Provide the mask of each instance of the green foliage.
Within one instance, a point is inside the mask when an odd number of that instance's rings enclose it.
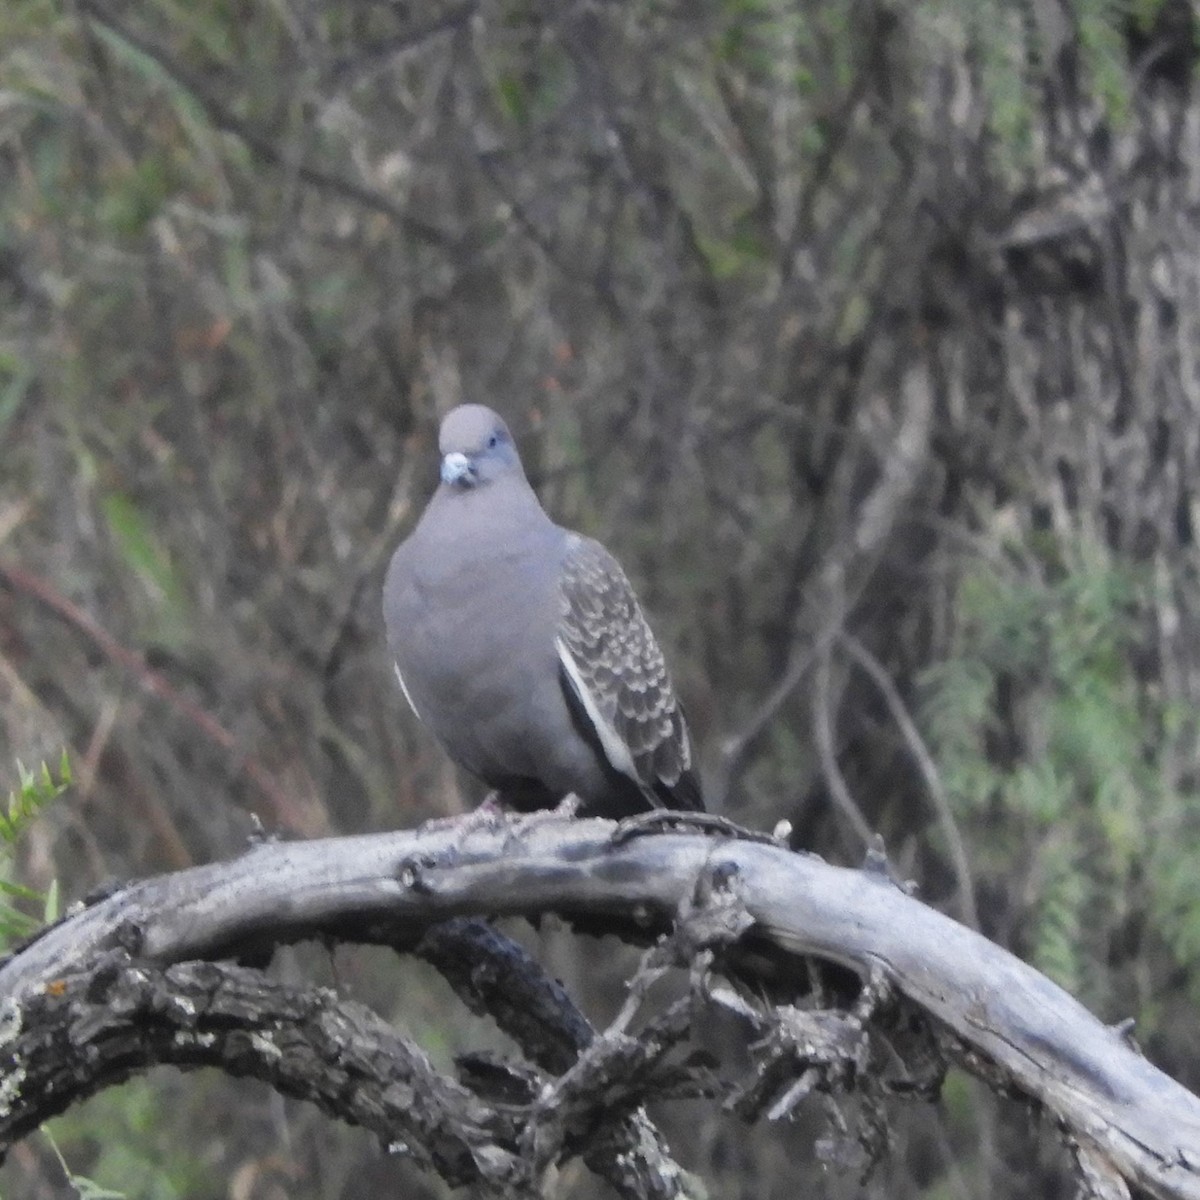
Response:
[[[1075,995],[1095,995],[1097,990],[1089,975],[1085,949],[1084,923],[1089,903],[1093,900],[1094,880],[1090,878],[1086,863],[1076,840],[1079,831],[1075,823],[1060,813],[1056,828],[1045,840],[1040,849],[1038,865],[1041,878],[1037,917],[1032,930],[1032,959]]]
[[[727,0],[723,7],[723,19],[712,46],[718,60],[745,72],[752,78],[765,79],[787,70],[788,58],[780,53],[778,48],[799,43],[803,46],[811,45],[814,36],[836,10],[825,6],[812,6],[806,13],[770,0]],[[804,61],[792,70],[793,81],[799,90],[811,90],[815,84],[814,68]],[[847,37],[841,44],[844,53],[849,54],[852,41]]]
[[[73,1181],[81,1179],[67,1168],[66,1161],[86,1164],[88,1186],[101,1189],[91,1195],[125,1197],[129,1200],[199,1200],[224,1194],[220,1179],[214,1177],[211,1167],[190,1146],[204,1147],[204,1139],[181,1141],[173,1116],[193,1131],[206,1126],[201,1111],[216,1076],[190,1075],[185,1082],[172,1072],[160,1071],[106,1091],[48,1123],[54,1138],[63,1148],[64,1169]]]
[[[84,1176],[73,1174],[68,1176],[69,1185],[74,1188],[81,1200],[126,1200],[126,1192],[109,1189]]]
[[[71,783],[71,772],[68,758],[64,748],[61,756],[56,780],[47,763],[43,762],[39,771],[29,771],[19,761],[17,764],[19,787],[9,792],[6,812],[0,812],[0,839],[12,846],[44,806],[63,792]]]
[[[522,79],[515,73],[505,72],[496,80],[496,94],[501,109],[509,120],[518,125],[523,125],[528,122],[529,112],[528,91]]]
[[[1044,32],[1027,5],[1007,0],[924,0],[919,13],[942,35],[961,39],[978,73],[979,84],[989,104],[989,123],[999,163],[1018,173],[1026,166],[1033,152],[1032,130],[1040,123],[1041,83],[1047,71],[1054,69],[1054,47],[1044,43]],[[1069,0],[1067,19],[1073,24],[1084,82],[1110,122],[1119,125],[1128,119],[1134,84],[1125,37],[1127,26],[1149,27],[1164,0]]]
[[[55,884],[45,896],[12,881],[12,849],[44,807],[66,790],[72,781],[70,765],[65,749],[61,756],[56,775],[44,761],[38,771],[29,771],[18,761],[17,766],[19,786],[9,792],[7,804],[0,813],[0,943],[7,943],[29,935],[45,921],[53,920],[57,917],[58,891]],[[17,902],[34,903],[40,907],[40,917],[34,918],[17,906]]]
[[[1135,28],[1144,33],[1151,29],[1164,7],[1166,0],[1128,0],[1123,7],[1127,10]]]
[[[524,128],[535,125],[558,110],[571,93],[573,85],[573,74],[566,54],[555,43],[521,36],[522,30],[518,27],[512,56],[501,55],[502,66],[495,75],[493,85],[496,101],[505,118],[517,127]]]
[[[977,567],[959,584],[959,652],[925,675],[924,722],[952,797],[971,831],[983,873],[1010,881],[1010,894],[1023,894],[1029,911],[1021,927],[1033,960],[1071,990],[1097,1004],[1111,987],[1108,943],[1131,915],[1150,909],[1180,963],[1200,969],[1200,892],[1194,868],[1200,828],[1185,818],[1192,806],[1173,790],[1159,764],[1180,725],[1140,683],[1135,667],[1142,597],[1134,579],[1109,565],[1082,562],[1067,570],[1056,567],[1048,579],[1009,574],[990,566]]]
[[[1001,161],[1013,166],[1021,165],[1030,155],[1035,106],[1037,102],[1032,65],[1040,47],[1027,45],[1023,12],[1001,1],[976,5],[968,8],[967,35],[976,52],[981,88],[990,106],[990,121]]]
[[[104,497],[102,507],[110,530],[116,543],[124,566],[134,574],[159,608],[178,613],[183,607],[182,589],[169,556],[144,515],[130,498],[117,492]]]
[[[6,427],[15,415],[33,382],[35,374],[31,366],[25,361],[12,354],[0,350],[0,438],[2,438]]]
[[[706,259],[714,279],[721,280],[743,277],[752,272],[761,273],[768,261],[767,248],[753,219],[745,213],[734,221],[729,238],[719,239],[700,235],[700,248]]]
[[[175,185],[168,158],[160,154],[149,154],[139,161],[114,172],[105,191],[101,207],[101,220],[117,234],[130,236],[140,234],[159,211],[174,189]]]
[[[196,97],[155,59],[106,26],[98,25],[96,29],[97,35],[110,49],[116,61],[132,73],[148,92],[165,97],[171,114],[178,122],[192,146],[206,154],[212,153],[213,135],[207,116]],[[158,199],[166,195],[167,188],[159,186],[159,180],[155,177],[164,167],[152,166],[147,169],[149,184]],[[209,6],[198,6],[199,11],[203,11]]]
[[[62,1169],[68,1184],[81,1200],[126,1200],[125,1193],[109,1189],[87,1177],[72,1172],[56,1141],[47,1128],[43,1127],[42,1134],[47,1140]]]
[[[1076,14],[1078,34],[1082,57],[1091,77],[1092,84],[1110,119],[1117,123],[1123,123],[1128,116],[1132,89],[1129,77],[1123,25],[1127,19],[1132,19],[1138,4],[1130,0],[1076,0]]]

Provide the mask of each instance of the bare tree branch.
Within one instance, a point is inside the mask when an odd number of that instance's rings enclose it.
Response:
[[[828,639],[824,639],[817,650],[817,668],[813,682],[813,721],[814,737],[826,785],[838,811],[847,821],[859,839],[860,847],[865,848],[870,844],[873,830],[851,793],[838,763],[833,722],[834,703],[832,697],[831,645]]]
[[[277,943],[316,936],[407,946],[438,921],[474,913],[535,915],[552,911],[589,928],[645,939],[676,924],[679,932],[656,952],[635,1004],[667,962],[692,962],[694,995],[718,994],[706,977],[712,953],[727,955],[733,969],[745,974],[754,958],[772,964],[778,985],[805,955],[851,969],[866,983],[850,1015],[866,1033],[883,1028],[887,1011],[896,1004],[919,1010],[953,1058],[989,1082],[1038,1102],[1088,1157],[1156,1196],[1200,1197],[1200,1100],[1149,1064],[1130,1043],[1125,1027],[1108,1028],[1046,978],[977,934],[905,895],[876,871],[842,869],[761,841],[709,838],[689,831],[616,838],[610,822],[537,819],[469,831],[444,829],[254,847],[238,860],[141,881],[61,921],[0,965],[3,1027],[0,1086],[8,1111],[37,1102],[24,1088],[31,1066],[22,1037],[50,1001],[88,1000],[80,986],[114,952],[160,979],[172,962],[258,952]],[[539,1163],[578,1151],[598,1113],[630,1113],[649,1095],[692,1094],[709,1086],[687,1057],[678,1058],[687,1007],[675,1006],[634,1039],[621,1022],[560,1077],[553,1113],[531,1101],[538,1125],[523,1145]],[[796,1078],[771,1074],[771,1093],[754,1104],[783,1116],[821,1076],[862,1053],[833,1011],[829,1017],[792,1019],[789,1045]],[[430,1080],[456,1114],[457,1128],[502,1130],[447,1085]],[[442,1153],[451,1164],[473,1161],[480,1178],[506,1179],[507,1158],[479,1165],[469,1136]],[[356,1023],[352,1036],[383,1036],[340,1005],[336,1020]],[[410,1074],[421,1068],[402,1045],[396,1049]],[[141,985],[132,976],[120,986],[137,999]],[[140,1003],[163,1005],[153,985]],[[329,998],[312,1020],[328,1019]]]
[[[851,530],[831,539],[831,547],[812,587],[810,597],[794,618],[793,628],[817,628],[811,645],[794,644],[778,680],[742,728],[724,740],[714,791],[719,801],[726,797],[747,764],[754,744],[770,726],[816,661],[819,671],[827,669],[827,644],[842,629],[868,579],[880,547],[895,527],[920,478],[928,456],[934,406],[929,364],[920,362],[906,375],[900,417],[891,434],[887,456],[882,456],[879,478],[856,510]],[[819,679],[813,683],[818,700],[828,697],[828,686]],[[866,841],[866,823],[851,817],[852,822]],[[838,796],[840,806],[849,814],[848,793]],[[831,788],[837,793],[839,787],[826,769]],[[818,714],[816,721],[819,730],[823,718]]]
[[[337,999],[328,989],[299,989],[269,980],[261,972],[225,963],[189,962],[163,966],[135,960],[126,949],[114,948],[95,956],[84,968],[68,968],[42,990],[28,993],[19,1008],[10,1003],[3,1012],[6,1062],[0,1109],[0,1141],[6,1147],[69,1104],[154,1065],[217,1066],[233,1075],[263,1079],[285,1094],[313,1101],[329,1113],[374,1131],[455,1183],[499,1184],[518,1175],[514,1157],[496,1148],[505,1141],[515,1149],[517,1130],[501,1113],[434,1069],[423,1052],[362,1005]]]
[[[525,950],[485,921],[458,918],[429,928],[415,947],[416,953],[437,968],[472,1011],[492,1018],[534,1064],[557,1075],[569,1070],[582,1050],[594,1043],[596,1033],[559,982],[549,977]],[[605,1127],[583,1154],[585,1164],[608,1181],[621,1194],[657,1200],[669,1200],[681,1194],[681,1174],[661,1135],[641,1108]]]

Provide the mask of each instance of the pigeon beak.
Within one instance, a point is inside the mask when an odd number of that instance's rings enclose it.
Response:
[[[475,472],[470,459],[466,454],[459,452],[450,452],[443,457],[440,472],[442,482],[449,485],[469,483]]]

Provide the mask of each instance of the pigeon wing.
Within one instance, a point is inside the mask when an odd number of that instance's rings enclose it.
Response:
[[[561,666],[572,693],[589,721],[611,766],[636,783],[655,807],[702,808],[688,729],[662,654],[627,578],[616,559],[597,541],[571,534],[560,573],[560,616],[556,642]]]

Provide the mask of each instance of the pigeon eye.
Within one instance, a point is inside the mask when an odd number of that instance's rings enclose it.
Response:
[[[498,433],[493,433],[489,438],[487,444],[487,449],[494,449],[499,445],[500,437]]]

